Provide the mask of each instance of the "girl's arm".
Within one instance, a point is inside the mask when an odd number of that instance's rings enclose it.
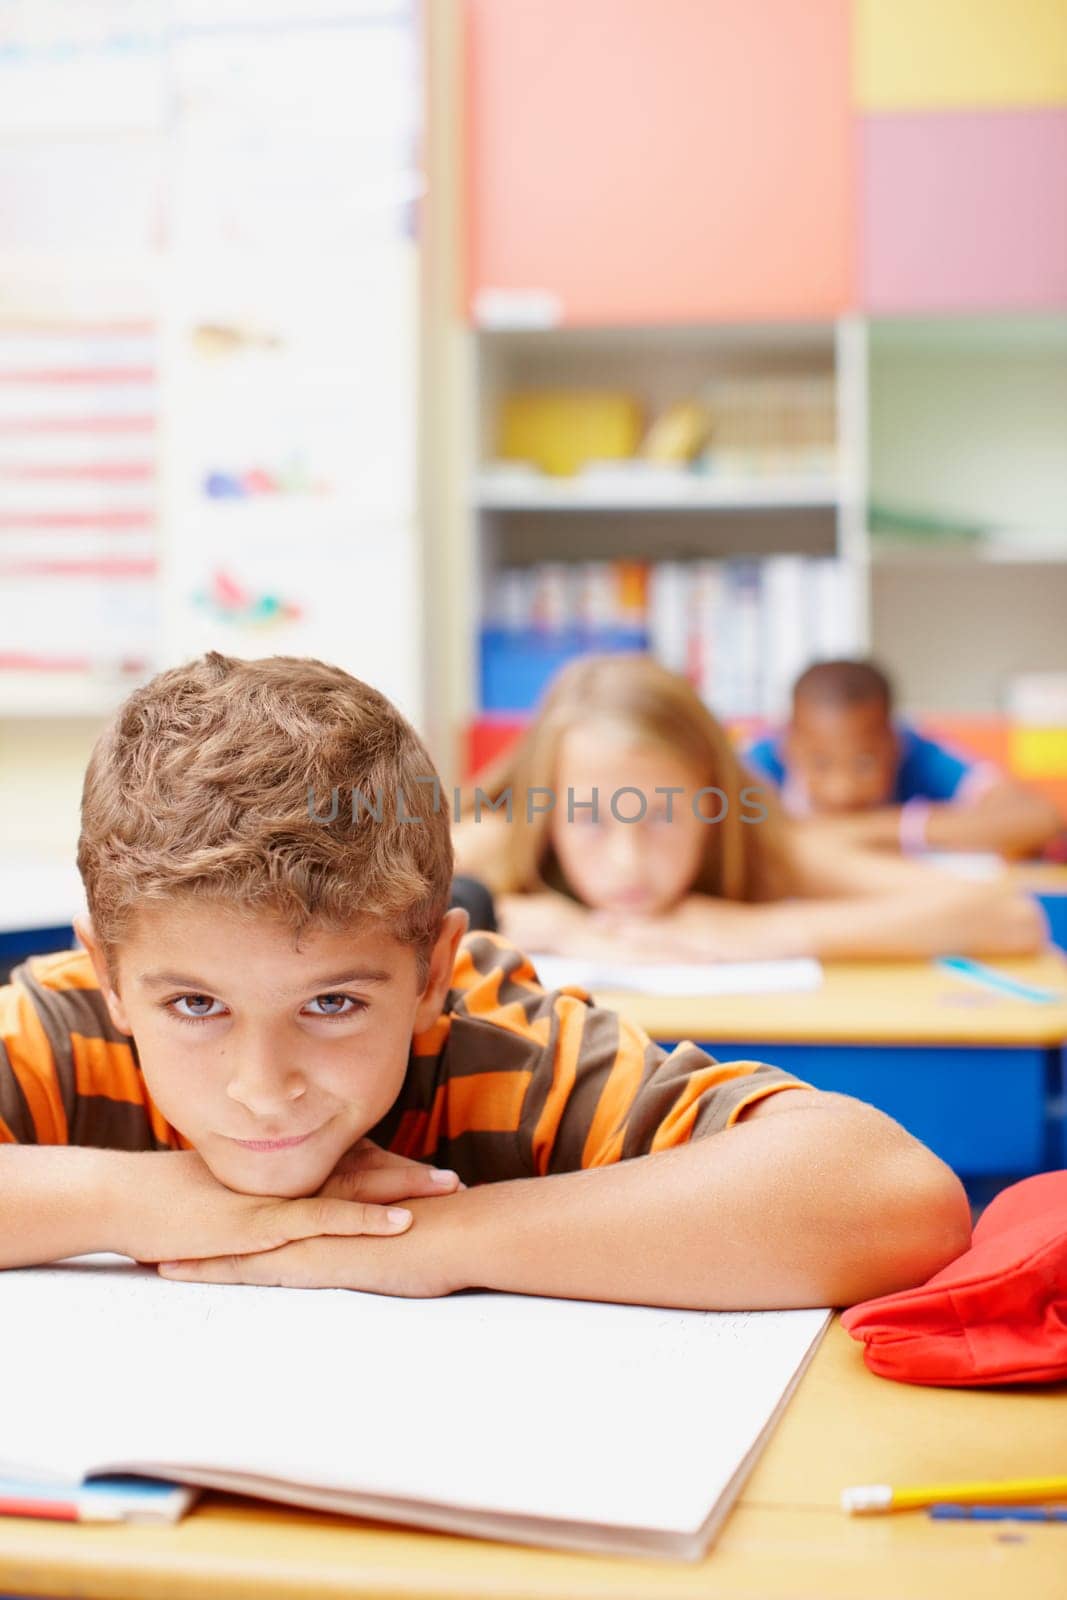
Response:
[[[661,919],[617,921],[612,930],[620,943],[618,958],[639,959],[662,961],[739,960],[812,956],[828,959],[921,958],[942,953],[1025,955],[1039,951],[1047,936],[1047,923],[1036,901],[1013,888],[1007,879],[978,882],[958,879],[930,867],[875,852],[853,850],[803,829],[791,829],[786,847],[794,898],[771,904],[732,903],[705,896],[692,896]]]

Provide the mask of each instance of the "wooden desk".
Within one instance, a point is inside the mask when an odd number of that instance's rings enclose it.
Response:
[[[792,1043],[949,1044],[1057,1047],[1067,1039],[1067,957],[1055,950],[1037,957],[992,960],[983,963],[1025,983],[1054,991],[1060,998],[1056,1004],[1034,1004],[981,989],[928,961],[824,963],[824,982],[818,989],[792,993],[706,997],[667,997],[603,992],[596,999],[625,1013],[654,1038],[750,1042],[753,1038]]]
[[[721,1059],[757,1058],[772,1061],[821,1088],[852,1094],[880,1107],[908,1127],[967,1179],[977,1200],[1010,1179],[1066,1163],[1067,1141],[1062,1095],[1067,1018],[1067,955],[1053,949],[1039,957],[986,963],[1023,982],[1054,991],[1057,1002],[1039,1005],[987,991],[928,962],[828,964],[820,990],[778,995],[670,998],[603,993],[596,998],[621,1010],[659,1041],[693,1039]]]
[[[1067,1386],[1015,1394],[917,1389],[875,1378],[863,1367],[860,1348],[834,1323],[708,1558],[694,1565],[585,1557],[400,1530],[211,1496],[177,1528],[161,1530],[59,1526],[25,1520],[0,1520],[0,1589],[22,1595],[76,1594],[90,1600],[303,1600],[313,1595],[372,1600],[651,1600],[764,1597],[768,1600],[900,1600],[941,1600],[953,1593],[975,1600],[1062,1600],[1067,1588],[1067,1528],[1018,1524],[937,1524],[920,1511],[868,1519],[847,1518],[837,1507],[841,1488],[879,1481],[909,1482],[1061,1472],[1067,1427]],[[694,1470],[699,1470],[699,1441],[694,1440]]]

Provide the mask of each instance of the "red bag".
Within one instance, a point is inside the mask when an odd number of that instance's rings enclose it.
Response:
[[[844,1313],[841,1321],[851,1335],[865,1344],[864,1358],[871,1372],[916,1385],[979,1386],[1067,1379],[1067,1170],[1031,1177],[1006,1189],[992,1201],[975,1226],[971,1248],[920,1287],[860,1303]]]

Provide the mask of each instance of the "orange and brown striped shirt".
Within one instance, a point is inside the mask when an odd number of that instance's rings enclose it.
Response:
[[[723,1065],[688,1042],[668,1052],[615,1012],[597,1007],[580,990],[545,991],[526,957],[495,934],[475,933],[463,939],[443,1013],[433,1027],[413,1038],[406,1078],[395,1105],[368,1137],[399,1153],[455,1169],[468,1184],[600,1166],[684,1143],[729,1127],[745,1107],[767,1095],[803,1084],[778,1068],[748,1061]],[[189,1148],[150,1099],[132,1038],[114,1029],[86,952],[74,951],[27,960],[0,991],[0,1142],[85,1145],[126,1150]]]

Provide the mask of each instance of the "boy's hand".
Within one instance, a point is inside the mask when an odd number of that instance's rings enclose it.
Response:
[[[322,1236],[397,1235],[409,1228],[412,1218],[407,1209],[390,1211],[389,1203],[325,1193],[294,1199],[244,1194],[233,1191],[216,1179],[197,1151],[139,1153],[124,1160],[109,1180],[106,1210],[108,1215],[106,1248],[146,1262],[183,1258],[272,1251],[293,1241]],[[404,1195],[412,1194],[412,1178],[405,1176]]]
[[[475,1284],[460,1263],[461,1253],[469,1254],[471,1239],[460,1215],[468,1195],[430,1204],[426,1199],[413,1201],[416,1225],[400,1239],[307,1238],[255,1254],[221,1254],[213,1258],[165,1261],[158,1269],[161,1276],[181,1281],[303,1288],[342,1288],[403,1297],[423,1298],[443,1296]]]
[[[358,1141],[339,1161],[327,1181],[318,1192],[320,1196],[388,1205],[416,1198],[447,1194],[466,1187],[454,1172],[437,1168],[388,1151],[365,1138]]]

